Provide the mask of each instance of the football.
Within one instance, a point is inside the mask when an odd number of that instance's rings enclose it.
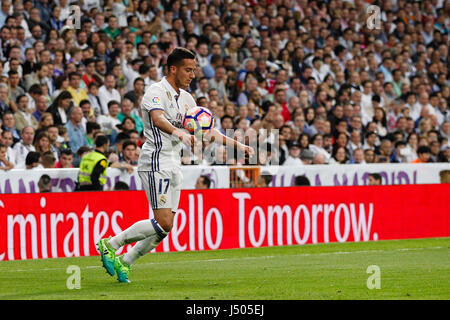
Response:
[[[192,108],[187,111],[184,116],[183,123],[183,127],[190,133],[196,135],[202,135],[206,133],[213,128],[214,124],[214,118],[209,110],[205,108],[197,106],[197,107]]]

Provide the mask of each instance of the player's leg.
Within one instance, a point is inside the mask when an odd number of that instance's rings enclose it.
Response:
[[[171,227],[167,227],[172,225],[173,221],[173,214],[170,208],[166,208],[164,209],[155,209],[154,214],[155,218],[151,220],[153,227],[157,232],[144,239],[142,239],[126,253],[124,255],[116,257],[115,260],[114,269],[117,274],[118,280],[120,282],[129,282],[129,274],[131,270],[131,265],[138,259],[156,247],[157,247],[170,231]],[[161,223],[163,227],[159,227],[158,220],[163,222]]]
[[[153,235],[137,242],[128,252],[123,255],[123,261],[131,265],[138,259],[152,250],[158,246],[162,242],[169,232],[164,229],[164,231]],[[161,221],[161,217],[168,215],[173,217],[173,214],[170,209],[157,209],[158,212],[154,212],[156,217],[157,216]],[[173,218],[167,217],[167,220],[173,220]]]
[[[107,243],[116,250],[125,245],[148,238],[149,237],[158,233],[163,234],[164,232],[163,228],[159,224],[155,218],[142,220],[137,222],[125,230],[110,239]],[[158,198],[155,191],[155,177],[162,174],[158,173],[146,171],[147,172],[141,171],[139,174],[150,205],[154,211],[158,209]]]
[[[158,177],[155,181],[157,196],[157,203],[165,208],[158,208],[160,209],[153,208],[154,216],[157,223],[164,230],[140,241],[123,256],[123,260],[130,265],[134,263],[139,258],[158,246],[161,241],[165,238],[172,228],[173,224],[174,215],[178,207],[181,189],[182,176],[180,171],[173,171],[170,176],[166,174],[162,175],[158,175]],[[166,188],[165,181],[169,181]]]
[[[115,258],[115,270],[118,276],[119,282],[129,282],[128,278],[131,266],[135,261],[156,247],[165,238],[172,228],[173,222],[173,215],[171,207],[172,200],[171,183],[172,178],[170,172],[148,172],[144,179],[148,180],[149,192],[147,192],[148,197],[153,210],[154,218],[150,220],[144,220],[137,223],[128,229],[121,233],[111,240],[112,245],[116,240],[118,246],[132,242],[139,241],[135,246],[122,256]]]
[[[172,175],[167,193],[164,193],[165,190],[161,190],[163,194],[167,195],[167,204],[170,208],[170,213],[167,208],[157,209],[153,210],[155,219],[167,234],[172,229],[174,216],[178,207],[180,200],[182,178],[181,171],[175,170]],[[156,248],[167,235],[157,233],[145,239],[138,241],[127,253],[123,255],[123,261],[130,265],[132,265],[135,261],[155,248]]]
[[[116,250],[125,245],[131,243],[145,239],[159,233],[164,233],[162,228],[155,219],[145,219],[137,222],[130,227],[113,237],[102,239],[97,243],[98,247],[104,267],[111,276],[114,276],[115,272],[116,258],[115,254]],[[151,207],[155,209],[157,205],[156,200],[156,196],[154,192],[154,173],[146,172],[139,172],[139,175]]]

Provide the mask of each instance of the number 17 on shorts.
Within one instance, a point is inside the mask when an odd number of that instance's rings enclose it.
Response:
[[[141,179],[148,199],[151,205],[152,209],[157,209],[170,208],[174,211],[176,211],[179,202],[181,181],[181,173],[175,171],[167,170],[165,171],[140,171],[139,175]]]

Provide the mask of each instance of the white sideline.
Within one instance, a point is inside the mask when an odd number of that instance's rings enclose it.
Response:
[[[288,257],[294,257],[317,256],[329,255],[348,254],[375,253],[378,252],[401,251],[415,251],[429,249],[441,249],[446,247],[438,246],[436,247],[430,247],[408,248],[402,248],[390,250],[375,250],[353,251],[343,251],[320,253],[311,253],[288,255],[282,255]],[[269,255],[269,256],[246,257],[234,258],[203,259],[197,260],[189,260],[164,262],[153,262],[141,263],[134,266],[134,268],[139,268],[152,265],[169,264],[185,263],[190,262],[197,263],[206,262],[210,262],[231,261],[236,260],[240,261],[245,260],[252,260],[265,259],[276,258],[280,256]],[[3,272],[18,272],[41,271],[47,271],[66,270],[66,268],[50,268],[36,269],[32,268],[32,269],[0,270]],[[79,269],[97,269],[102,268],[99,261],[99,265],[95,265],[82,267]]]

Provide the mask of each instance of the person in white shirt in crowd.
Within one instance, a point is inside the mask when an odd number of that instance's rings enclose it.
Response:
[[[198,87],[195,93],[197,99],[203,97],[205,97],[209,102],[209,97],[208,93],[209,87],[209,83],[208,78],[204,77],[203,77],[198,80]]]
[[[21,135],[21,141],[20,141],[14,145],[13,150],[15,151],[16,157],[15,162],[15,166],[18,168],[24,168],[25,166],[25,161],[27,154],[31,151],[36,151],[34,146],[33,143],[35,131],[32,127],[28,126],[24,128],[23,129]]]
[[[296,141],[292,141],[288,146],[288,155],[286,159],[282,165],[285,166],[295,166],[302,165],[302,162],[300,158],[301,151],[300,144]]]
[[[319,153],[323,155],[325,158],[325,162],[328,162],[331,156],[323,147],[323,135],[319,133],[316,133],[311,139],[311,143],[309,144],[309,148],[315,155]]]
[[[113,74],[107,74],[105,78],[105,82],[104,83],[99,89],[98,95],[100,99],[101,106],[103,111],[103,114],[108,114],[108,103],[112,100],[119,101],[120,103],[121,99],[121,96],[119,92],[115,87],[116,85],[116,80]]]
[[[436,116],[436,111],[429,102],[429,94],[424,91],[419,94],[417,102],[413,105],[413,110],[418,111],[419,111],[419,116],[424,112],[423,109],[427,109],[428,113],[432,115]]]
[[[354,151],[359,148],[363,148],[361,132],[357,131],[352,131],[350,134],[349,140],[347,146],[348,149],[351,155],[353,155]]]
[[[114,136],[119,132],[119,130],[117,126],[121,124],[121,122],[117,117],[117,116],[120,112],[120,104],[117,100],[112,100],[108,102],[108,111],[106,114],[100,115],[98,116],[97,121],[101,126],[102,130],[106,135],[115,137]]]
[[[6,159],[10,162],[14,164],[16,163],[15,157],[16,159],[15,151],[12,147],[12,146],[14,142],[13,136],[11,132],[4,130],[6,131],[2,131],[0,141],[2,144],[6,146]]]
[[[133,89],[133,84],[135,79],[139,77],[140,77],[139,70],[140,65],[142,65],[138,62],[141,61],[139,59],[135,59],[130,62],[132,63],[128,63],[126,52],[127,52],[126,47],[127,46],[123,46],[122,49],[120,56],[120,61],[123,72],[123,74],[127,80],[127,84],[126,89],[127,92]]]

